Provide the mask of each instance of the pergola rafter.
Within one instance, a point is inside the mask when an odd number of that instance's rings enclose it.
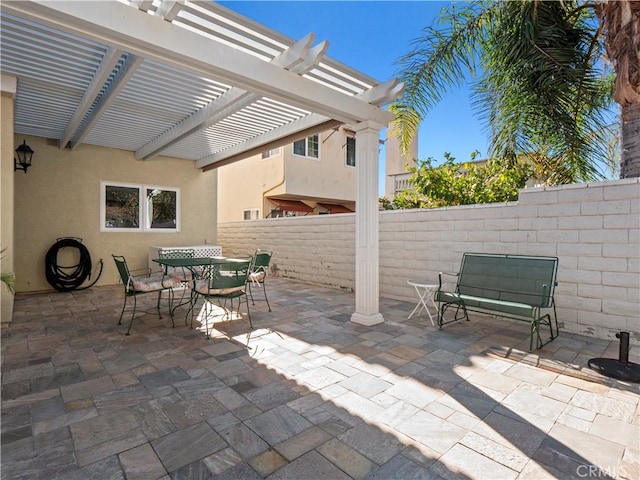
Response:
[[[173,127],[138,150],[135,155],[137,159],[149,160],[168,147],[198,131],[204,130],[236,112],[254,103],[262,97],[258,94],[251,93],[236,87],[232,88],[203,108]],[[312,66],[317,64],[328,48],[328,42],[322,42],[315,47],[311,48],[316,35],[309,34],[273,59],[271,63],[299,74],[306,73]]]

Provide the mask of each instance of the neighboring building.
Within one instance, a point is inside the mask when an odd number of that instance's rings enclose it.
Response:
[[[418,146],[417,134],[413,139],[409,148],[409,156],[401,155],[399,141],[394,135],[389,134],[385,144],[386,160],[386,170],[385,197],[391,201],[398,192],[412,187],[409,182],[412,173],[407,171],[407,165],[412,166],[417,166]]]
[[[314,135],[218,169],[218,218],[220,222],[318,214],[350,213],[355,211],[356,187],[355,133],[344,126]]]

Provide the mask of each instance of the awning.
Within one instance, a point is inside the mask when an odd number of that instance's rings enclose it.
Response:
[[[316,204],[320,207],[325,208],[330,214],[349,213],[353,213],[353,210],[343,205],[333,204],[321,203]]]
[[[269,200],[277,205],[278,209],[285,211],[291,211],[309,213],[313,212],[313,208],[300,201],[290,200],[285,200],[269,198]]]

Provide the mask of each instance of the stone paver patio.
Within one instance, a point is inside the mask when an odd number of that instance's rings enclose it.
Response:
[[[618,344],[564,333],[541,350],[529,353],[527,324],[478,315],[439,331],[424,317],[406,319],[414,304],[382,298],[383,324],[367,327],[349,322],[355,303],[354,294],[274,278],[269,281],[270,313],[263,302],[252,306],[253,331],[245,317],[215,324],[211,340],[206,338],[200,323],[192,330],[183,325],[184,309],[178,309],[175,329],[168,320],[149,313],[134,323],[131,336],[125,336],[126,325],[116,325],[122,302],[121,287],[95,287],[81,292],[17,295],[13,323],[2,331],[2,479],[399,479],[450,479],[640,478],[640,387],[603,377],[585,367],[591,357],[618,357]],[[639,364],[638,347],[631,347],[631,360]],[[151,295],[142,306],[151,310],[154,300]]]

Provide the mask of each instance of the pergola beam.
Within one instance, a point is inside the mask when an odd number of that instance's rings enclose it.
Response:
[[[63,149],[71,139],[82,121],[89,111],[112,72],[114,68],[124,52],[120,50],[109,47],[90,83],[85,91],[81,100],[72,117],[64,131],[62,137],[59,141],[59,148]]]
[[[143,58],[130,54],[129,55],[105,91],[95,103],[87,118],[73,136],[71,140],[71,150],[75,149],[86,137],[90,132],[93,127],[116,99],[119,93],[126,85],[128,81],[143,61]]]
[[[311,114],[303,118],[278,128],[228,149],[204,157],[196,162],[196,167],[206,170],[223,166],[273,148],[328,130],[345,122],[330,122],[329,118],[315,114]],[[395,80],[391,80],[364,92],[356,97],[370,99],[379,101],[383,98],[389,101],[395,101],[401,96],[405,85]],[[250,149],[251,155],[246,154],[245,149]]]
[[[339,126],[341,122],[313,114],[304,117],[304,118],[268,132],[245,142],[241,145],[230,148],[219,154],[213,154],[196,161],[196,167],[207,171],[233,163],[261,153],[267,150],[273,149]]]
[[[171,22],[178,14],[182,9],[186,0],[174,1],[176,0],[162,0],[162,1],[156,12],[158,15],[166,21]]]
[[[357,97],[373,105],[386,105],[398,99],[402,96],[404,89],[404,83],[402,83],[397,79],[395,78],[374,86],[364,92]]]
[[[347,123],[371,120],[384,125],[388,124],[393,118],[392,114],[362,100],[337,91],[232,47],[177,26],[131,7],[117,2],[92,2],[22,1],[2,3],[2,10],[79,35],[97,42],[127,51],[139,56],[185,69],[239,88]]]
[[[163,150],[180,141],[186,137],[211,126],[232,114],[253,103],[262,96],[258,94],[251,93],[237,87],[233,87],[203,108],[186,118],[139,149],[135,154],[136,159],[148,160],[158,155]],[[304,73],[318,63],[328,48],[328,44],[325,40],[312,49],[311,47],[316,35],[310,33],[273,59],[271,63],[299,74]]]

